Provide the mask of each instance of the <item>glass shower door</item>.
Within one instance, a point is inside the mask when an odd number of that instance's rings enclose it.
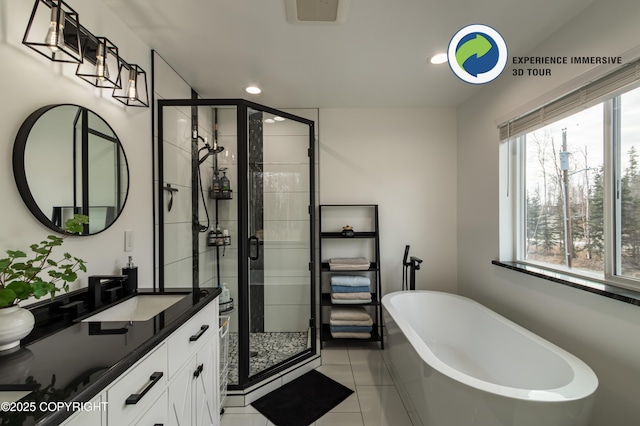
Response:
[[[248,224],[249,246],[248,250],[249,340],[249,377],[254,376],[311,348],[310,320],[312,316],[310,263],[312,248],[310,206],[310,179],[311,167],[309,155],[311,125],[295,121],[294,117],[283,118],[272,111],[248,108],[247,114],[248,162]]]

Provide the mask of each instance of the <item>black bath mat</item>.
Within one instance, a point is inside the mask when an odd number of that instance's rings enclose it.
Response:
[[[312,370],[305,374],[257,400],[252,405],[270,421],[277,426],[306,426],[311,424],[336,406],[354,392],[352,390],[316,371]]]

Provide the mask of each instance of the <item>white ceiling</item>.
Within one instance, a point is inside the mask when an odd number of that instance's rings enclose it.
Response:
[[[436,66],[427,63],[427,58],[435,52],[444,51],[454,32],[467,25],[477,23],[487,24],[498,30],[506,40],[510,56],[525,54],[589,5],[593,0],[353,0],[345,24],[291,24],[286,21],[285,0],[104,0],[118,16],[155,50],[204,98],[243,98],[281,108],[326,107],[388,107],[457,106],[482,88],[461,82],[449,69],[447,64]],[[242,89],[249,84],[259,85],[264,91],[258,96],[247,95]]]

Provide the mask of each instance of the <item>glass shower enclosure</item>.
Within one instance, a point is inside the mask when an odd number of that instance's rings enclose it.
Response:
[[[229,391],[246,389],[315,355],[316,351],[315,304],[315,186],[314,121],[241,99],[158,100],[158,140],[156,145],[157,235],[156,277],[158,288],[225,288],[220,297],[220,314],[230,316],[229,356],[230,360]]]

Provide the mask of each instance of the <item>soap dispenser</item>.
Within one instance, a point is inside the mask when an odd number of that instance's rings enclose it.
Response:
[[[128,256],[128,262],[124,268],[122,268],[122,275],[128,276],[126,277],[128,278],[124,281],[123,286],[124,291],[122,292],[126,295],[130,295],[136,293],[138,286],[138,268],[133,263],[132,256]]]
[[[228,287],[227,283],[223,283],[223,286],[221,294],[220,299],[222,303],[228,303],[230,300],[230,291]]]
[[[213,194],[214,192],[214,197],[216,197],[220,194],[221,190],[221,180],[219,176],[219,171],[215,169],[214,174],[212,189]]]
[[[226,170],[223,170],[223,176],[220,180],[221,192],[225,195],[223,196],[228,197],[230,194],[231,189],[230,182],[229,178],[226,175]]]

